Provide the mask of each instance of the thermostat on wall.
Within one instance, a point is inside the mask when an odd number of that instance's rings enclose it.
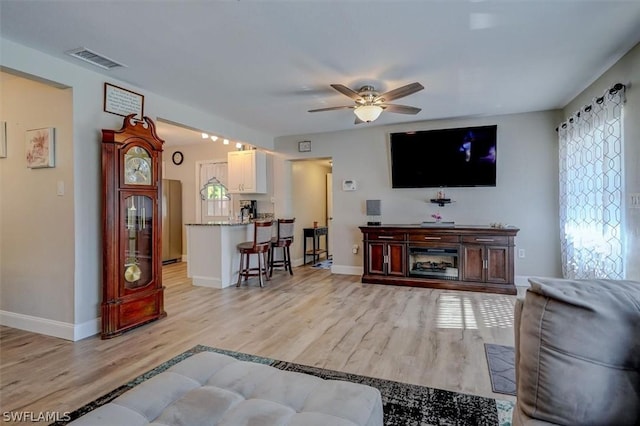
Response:
[[[343,192],[344,191],[355,191],[357,188],[357,182],[354,180],[343,180],[342,185]]]

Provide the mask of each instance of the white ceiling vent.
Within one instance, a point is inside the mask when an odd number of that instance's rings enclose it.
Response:
[[[83,47],[75,49],[65,52],[65,53],[71,56],[107,70],[119,67],[126,67],[126,65],[116,62],[104,56]]]

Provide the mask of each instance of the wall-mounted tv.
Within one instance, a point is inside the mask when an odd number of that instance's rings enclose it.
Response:
[[[419,188],[496,186],[497,125],[486,126],[394,133],[390,134],[391,179],[393,188]]]

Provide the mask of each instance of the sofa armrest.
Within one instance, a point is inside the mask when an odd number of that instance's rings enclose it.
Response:
[[[520,353],[519,346],[520,348],[520,327],[522,314],[524,303],[524,297],[518,297],[515,304],[514,311],[514,337],[515,359],[515,370],[516,392],[518,388],[518,369]]]

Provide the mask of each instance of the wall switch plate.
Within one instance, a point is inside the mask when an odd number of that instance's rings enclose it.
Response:
[[[640,193],[631,193],[629,196],[629,207],[631,208],[635,208],[640,209]]]
[[[57,181],[57,195],[59,196],[63,196],[65,191],[64,185],[64,181]]]

